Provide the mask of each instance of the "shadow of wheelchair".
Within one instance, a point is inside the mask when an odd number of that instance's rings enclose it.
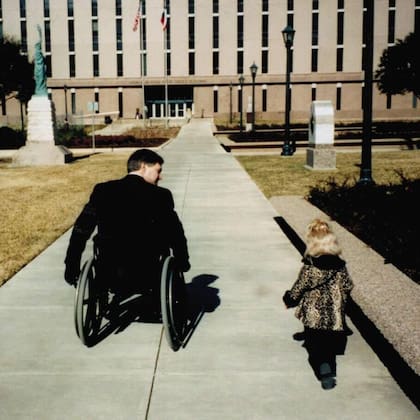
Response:
[[[214,312],[220,304],[219,289],[214,287],[208,286],[217,280],[218,276],[210,274],[202,274],[193,278],[186,286],[188,298],[188,309],[187,322],[185,334],[183,341],[182,347],[185,348],[190,340],[200,322],[205,314],[206,313]]]
[[[133,323],[153,323],[162,324],[161,310],[159,301],[148,295],[134,295],[123,298],[118,296],[109,304],[105,313],[99,314],[97,322],[101,324],[95,335],[90,336],[86,346],[92,347],[98,344],[112,334],[117,334],[122,332]],[[186,284],[187,301],[185,330],[182,339],[182,348],[186,347],[205,313],[213,312],[220,304],[219,289],[209,285],[217,280],[218,276],[207,274],[202,274],[193,278],[190,283]]]

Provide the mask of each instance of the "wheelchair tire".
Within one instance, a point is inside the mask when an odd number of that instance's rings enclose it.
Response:
[[[173,351],[177,351],[182,346],[185,335],[187,317],[186,319],[187,299],[183,274],[175,270],[173,256],[167,256],[163,265],[161,277],[161,299],[162,321],[164,326],[164,330],[167,342]]]
[[[89,347],[97,336],[101,327],[103,299],[101,294],[99,291],[95,281],[96,274],[94,257],[91,257],[83,266],[76,289],[75,300],[75,322],[76,332],[83,344]]]

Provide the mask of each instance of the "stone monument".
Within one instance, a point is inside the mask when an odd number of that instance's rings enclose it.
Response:
[[[56,165],[63,164],[71,160],[72,154],[66,147],[55,145],[55,114],[53,104],[48,97],[46,78],[46,68],[41,45],[42,38],[40,25],[36,25],[39,35],[39,39],[35,46],[34,68],[35,88],[35,92],[28,103],[27,130],[27,139],[26,144],[17,151],[13,157],[12,166]]]
[[[305,168],[317,170],[327,170],[336,169],[336,153],[334,149],[334,111],[331,101],[313,101],[311,105],[311,113],[309,125],[309,139],[306,157],[306,163]]]

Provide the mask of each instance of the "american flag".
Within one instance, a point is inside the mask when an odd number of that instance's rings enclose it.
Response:
[[[137,31],[141,16],[141,2],[140,2],[134,19],[133,28],[132,28],[134,32]]]
[[[162,29],[163,31],[166,30],[167,26],[167,14],[166,9],[164,9],[161,16],[160,22],[162,26]]]

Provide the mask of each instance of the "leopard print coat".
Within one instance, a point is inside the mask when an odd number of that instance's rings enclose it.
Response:
[[[305,257],[298,278],[292,288],[284,294],[283,299],[287,307],[297,307],[295,314],[298,319],[301,320],[305,327],[316,329],[339,331],[343,331],[345,324],[345,305],[349,294],[353,287],[353,284],[348,272],[344,261],[337,256],[331,255],[324,255],[317,257]]]

